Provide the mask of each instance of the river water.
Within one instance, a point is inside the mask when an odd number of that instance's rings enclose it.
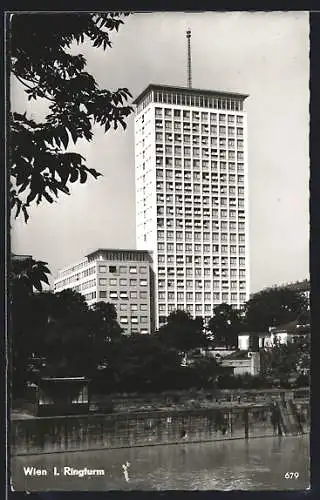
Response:
[[[309,435],[293,437],[280,437],[256,438],[247,441],[243,439],[205,443],[152,446],[124,449],[91,451],[17,457],[12,458],[11,473],[13,488],[20,491],[76,490],[80,491],[119,490],[281,490],[290,489],[306,490],[309,486]],[[64,466],[79,469],[87,468],[104,471],[104,476],[64,476]],[[24,470],[26,466],[42,468],[48,475],[30,477],[25,475]],[[122,467],[128,460],[129,464],[127,481]],[[59,476],[53,476],[53,466],[60,472]],[[286,472],[293,473],[291,479],[285,477]]]

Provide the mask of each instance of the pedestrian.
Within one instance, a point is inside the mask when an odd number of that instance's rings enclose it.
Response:
[[[127,461],[125,464],[122,464],[122,467],[124,475],[126,482],[129,482],[130,478],[129,477],[128,470],[130,466],[130,462]]]
[[[185,429],[183,429],[181,433],[181,439],[186,439],[187,437],[187,433]]]

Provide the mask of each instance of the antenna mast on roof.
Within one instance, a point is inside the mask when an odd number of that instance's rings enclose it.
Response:
[[[191,61],[191,31],[189,28],[186,33],[187,43],[187,86],[190,88],[192,88],[192,80]]]

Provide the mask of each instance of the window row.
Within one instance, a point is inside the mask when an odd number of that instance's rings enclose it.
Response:
[[[176,227],[178,234],[176,234],[177,239],[181,240],[183,239],[183,235],[179,229],[185,229],[185,231],[195,230],[200,229],[204,230],[204,235],[203,238],[197,237],[193,239],[208,241],[212,240],[215,241],[219,241],[221,240],[226,241],[230,239],[232,241],[238,241],[234,236],[228,237],[224,234],[219,236],[219,233],[209,233],[205,231],[211,229],[211,227],[214,232],[216,229],[216,221],[210,222],[210,216],[205,216],[201,219],[197,219],[195,218],[191,219],[187,219],[157,218],[157,227],[160,231],[163,227],[167,229]],[[245,238],[242,236],[238,240],[244,242]],[[194,215],[195,217],[199,217],[199,215]],[[187,216],[190,217],[191,213]]]
[[[179,92],[162,90],[155,90],[149,93],[143,101],[151,102],[151,101],[160,103],[178,105],[194,106],[199,107],[219,109],[223,110],[242,111],[243,109],[243,98],[206,95],[207,94],[202,94],[194,95],[196,94],[187,92],[183,93]],[[143,110],[143,103],[139,104]],[[160,107],[155,109],[161,109]]]
[[[159,304],[158,309],[159,313],[163,313],[167,310],[169,314],[177,309],[184,310],[191,313],[195,312],[202,313],[203,309],[207,313],[213,313],[213,304],[198,304],[176,304],[178,305],[172,304]],[[246,302],[246,296],[244,295],[238,298],[237,294],[231,294],[230,299],[229,298],[228,294],[223,294],[215,293],[213,299],[215,303],[227,303],[230,301],[234,303],[241,302]]]
[[[155,124],[155,132],[167,133],[182,134],[185,136],[190,136],[201,135],[201,140],[210,137],[218,137],[241,138],[244,136],[244,129],[241,127],[226,127],[225,125],[221,125],[217,128],[214,124],[210,126],[206,125],[199,126],[194,124],[191,126],[184,123],[182,127],[180,122],[165,121],[163,128],[163,123],[157,120]],[[142,139],[141,145],[145,144]]]
[[[174,262],[177,266],[182,265],[194,264],[200,266],[203,264],[205,266],[210,266],[211,264],[216,267],[220,265],[223,267],[228,267],[230,263],[230,267],[237,267],[237,257],[230,257],[230,259],[222,257],[220,262],[219,257],[215,257],[194,255],[179,255],[179,254],[175,257],[172,255],[163,256],[165,255],[158,255],[158,264],[163,264],[167,263],[167,265],[174,264]],[[211,269],[209,268],[204,270],[207,272]]]
[[[57,281],[55,285],[58,288],[62,287],[74,282],[74,281],[78,281],[82,278],[89,276],[95,273],[96,271],[96,266],[94,266],[87,269],[83,271],[84,272],[74,274],[70,276],[67,278]],[[69,271],[63,273],[63,275],[68,274],[69,274]]]
[[[137,291],[133,292],[133,291],[128,292],[128,290],[120,290],[114,291],[116,290],[110,290],[109,293],[109,297],[113,298],[114,299],[118,298],[118,294],[120,298],[129,298],[129,293],[131,298],[133,297],[137,297]],[[100,297],[102,298],[106,298],[107,296],[107,291],[101,289],[100,293]],[[148,284],[146,280],[140,280],[140,286],[147,286]],[[102,286],[105,286],[106,284],[103,280],[102,284],[101,282],[98,283]],[[145,298],[148,296],[144,295],[139,297],[143,298]],[[130,285],[133,286],[137,286],[137,282],[135,285]]]
[[[188,279],[189,274],[191,276],[194,274],[199,277],[202,275],[202,271],[200,268],[195,274],[193,269],[190,269],[190,273],[188,274],[186,273],[180,275],[181,279],[185,274],[187,278],[185,284],[181,283],[182,280],[177,279],[177,288],[180,285],[186,288],[192,289],[194,288],[211,290],[213,288],[220,289],[220,287],[224,288],[242,288],[244,289],[246,285],[246,281],[233,281],[229,282],[228,280],[206,280]],[[166,274],[169,281],[171,275],[174,277],[179,274],[173,271],[174,272],[161,273],[158,268],[158,277],[160,283],[162,275]],[[228,273],[226,270],[225,272],[221,271],[222,278],[226,278]],[[220,276],[220,271],[216,271],[216,275],[213,271],[213,275]]]
[[[176,288],[184,290],[187,289],[194,289],[202,290],[204,289],[203,280],[191,280],[187,279],[186,281],[183,279],[176,279]],[[171,289],[175,288],[175,280],[168,278],[167,280],[158,278],[158,289],[162,289],[166,287]],[[213,288],[219,289],[222,288],[229,290],[230,286],[228,280],[222,281],[218,280],[213,282]],[[242,283],[240,288],[245,288],[245,282]],[[212,289],[212,283],[209,288]]]
[[[218,235],[214,235],[214,233],[208,232],[187,231],[183,231],[157,230],[157,240],[164,240],[166,236],[166,240],[172,240],[183,241],[181,240],[190,241],[209,241],[207,242],[215,241],[219,242],[221,239]],[[229,248],[231,253],[236,253],[238,247],[234,246]],[[215,252],[220,250],[217,247],[217,245],[213,245],[211,249]],[[244,253],[244,247],[239,247],[239,253]],[[224,247],[220,249],[223,251],[227,251],[229,247]]]
[[[90,301],[96,299],[97,295],[96,296],[96,291],[92,292],[84,294],[84,295],[86,301]]]
[[[220,113],[219,114],[215,113],[182,110],[180,109],[165,108],[155,107],[155,114],[156,118],[161,117],[179,119],[183,118],[184,121],[192,119],[192,121],[199,121],[201,117],[201,122],[206,122],[217,123],[218,120],[221,123],[232,123],[243,124],[243,115],[226,114]]]
[[[196,157],[210,158],[210,156],[215,158],[216,157],[232,159],[243,160],[244,158],[244,153],[241,151],[228,150],[219,148],[204,148],[184,146],[170,146],[168,145],[164,146],[156,143],[156,154],[159,155],[164,154],[168,156],[173,156],[171,155],[180,156],[188,157],[192,156],[198,158]]]
[[[123,286],[131,286],[135,287],[139,285],[140,283],[140,286],[147,286],[148,282],[144,279],[140,279],[140,282],[138,279],[134,278],[130,279],[124,278],[116,279],[118,278],[108,278],[110,279],[104,278],[99,278],[99,285],[101,286],[105,286],[108,284],[112,286],[118,286],[116,285]]]
[[[226,148],[234,150],[237,147],[238,150],[243,150],[244,146],[244,140],[227,139],[221,138],[219,140],[215,137],[211,137],[210,142],[208,137],[200,137],[194,135],[191,140],[190,136],[186,135],[185,134],[182,138],[181,134],[175,134],[173,139],[172,134],[166,133],[164,137],[162,133],[156,132],[156,150],[159,149],[163,150],[163,142],[165,142],[165,148],[166,154],[172,154],[173,149],[171,149],[174,145],[174,150],[175,154],[181,154],[181,148],[183,142],[183,146],[189,147],[188,144],[205,146],[218,147],[221,149],[226,149]]]
[[[195,182],[210,183],[210,181],[213,183],[218,183],[218,181],[225,182],[227,181],[227,176],[226,169],[223,167],[227,164],[224,162],[220,162],[220,175],[217,170],[217,172],[182,171],[182,170],[167,168],[169,169],[156,168],[156,180],[173,180],[183,182],[189,182],[193,180]],[[145,176],[141,176],[136,180],[141,181],[143,186],[146,186]],[[239,194],[244,194],[244,188],[239,186],[238,190]],[[230,188],[235,192],[235,187]],[[236,174],[228,174],[232,176]]]
[[[104,264],[102,266],[101,263],[98,267],[99,273],[104,273],[108,272],[114,274],[127,274],[128,272],[131,274],[137,274],[139,268],[139,273],[142,274],[146,274],[148,269],[147,266],[135,266],[136,265],[127,266],[119,265],[121,266],[111,265],[108,266]]]
[[[210,160],[212,161],[201,159],[203,160],[197,159],[187,159],[175,158],[173,159],[169,157],[165,157],[165,165],[163,156],[156,156],[156,164],[157,168],[161,168],[166,167],[166,169],[175,167],[175,169],[179,169],[184,167],[185,172],[192,169],[193,170],[200,170],[201,166],[203,171],[208,170],[211,165],[211,171],[213,179],[218,172],[218,165],[221,172],[222,171],[231,171],[244,172],[244,164],[242,163],[227,162],[219,160]],[[205,172],[206,174],[210,173],[210,169],[209,172]],[[182,170],[181,172],[180,172],[182,177]]]
[[[218,230],[225,231],[229,229],[231,231],[238,229],[239,234],[245,230],[245,223],[240,221],[237,222],[233,221],[228,222],[226,221],[220,221],[220,225],[218,221],[214,221],[213,223],[215,231]],[[174,247],[174,243],[167,243],[167,251],[173,251]],[[165,244],[161,242],[158,245],[158,251],[164,250]],[[182,251],[184,247],[183,248],[183,243],[177,243],[177,251]],[[186,251],[192,251],[193,248],[191,244],[185,244]],[[210,216],[206,213],[203,213],[203,217]],[[213,237],[218,237],[217,234],[219,233],[212,233],[216,236]],[[197,217],[201,215],[200,213],[197,213]],[[201,250],[201,246],[196,247]]]
[[[119,322],[121,323],[119,324],[127,324],[130,322],[131,324],[144,323],[148,323],[148,317],[146,316],[139,316],[141,317],[136,316],[132,316],[128,318],[127,316],[120,316]]]
[[[139,304],[141,305],[135,304],[129,304],[125,302],[116,305],[116,309],[118,309],[121,311],[127,311],[129,308],[131,312],[132,311],[139,311],[137,310],[143,311],[145,312],[149,310],[149,308],[148,304]]]
[[[181,301],[185,300],[190,301],[196,300],[196,301],[200,300],[201,301],[203,296],[203,292],[182,292],[169,292],[165,293],[160,291],[158,294],[158,299],[159,301],[164,300],[176,300]],[[204,292],[204,296],[209,300],[211,296],[211,292]],[[217,290],[221,290],[219,286],[218,286],[214,288]],[[238,290],[236,286],[233,286],[234,290]],[[203,288],[206,289],[212,289],[212,287]],[[234,293],[236,292],[232,292],[230,293]]]

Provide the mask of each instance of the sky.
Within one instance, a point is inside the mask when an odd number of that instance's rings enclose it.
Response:
[[[117,33],[111,33],[112,48],[105,51],[91,47],[88,43],[78,46],[73,53],[82,53],[87,59],[87,71],[92,73],[100,87],[112,90],[127,86],[134,98],[150,83],[187,86],[185,29],[192,29],[192,84],[195,88],[246,93],[250,96],[245,102],[248,119],[250,277],[250,293],[270,286],[304,279],[309,276],[309,17],[307,12],[206,12],[198,13],[157,13],[135,14],[127,18]],[[127,130],[110,131],[106,134],[97,127],[93,142],[80,144],[73,148],[85,156],[87,164],[103,174],[98,180],[91,179],[84,185],[74,185],[70,196],[62,195],[52,206],[46,202],[30,210],[30,218],[27,225],[22,218],[13,222],[11,234],[11,244],[13,253],[31,254],[35,259],[47,261],[54,277],[59,269],[80,260],[88,253],[98,248],[135,248],[134,114],[129,117]],[[39,121],[47,114],[45,101],[28,102],[21,85],[12,79],[11,92],[11,108]]]

